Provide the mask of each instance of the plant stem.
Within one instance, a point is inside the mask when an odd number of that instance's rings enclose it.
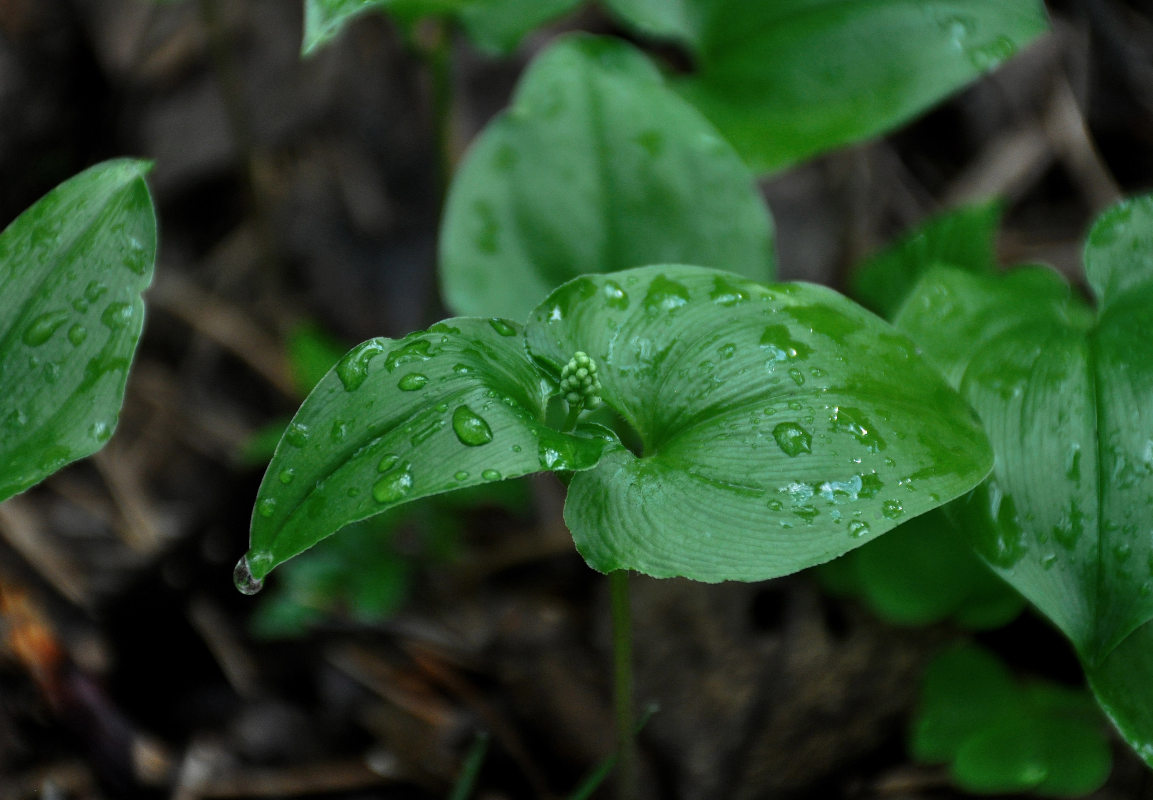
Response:
[[[637,755],[635,738],[636,734],[633,698],[631,615],[628,570],[619,570],[609,573],[613,627],[614,699],[616,722],[617,748],[619,756],[617,767],[617,800],[635,800],[637,793]]]

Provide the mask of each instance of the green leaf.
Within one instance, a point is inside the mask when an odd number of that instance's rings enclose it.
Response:
[[[513,50],[528,33],[572,10],[580,4],[581,0],[305,0],[305,31],[301,54],[309,55],[336,37],[350,21],[367,11],[385,11],[402,23],[410,23],[425,17],[456,17],[464,27],[475,44],[483,49],[496,53],[506,53]]]
[[[1140,287],[1132,276],[1148,269],[1128,245],[1117,247],[1115,242],[1137,242],[1153,228],[1153,204],[1144,201],[1127,203],[1124,225],[1116,211],[1106,214],[1090,236],[1085,254],[1103,310],[1095,316],[1055,273],[1035,268],[1015,271],[1002,279],[937,268],[928,273],[897,318],[980,414],[998,457],[993,477],[958,507],[982,557],[1064,631],[1089,665],[1096,664],[1137,627],[1153,617],[1153,540],[1143,533],[1153,526],[1153,407],[1153,365],[1147,332],[1153,328],[1153,281]]]
[[[605,7],[628,25],[645,35],[677,41],[691,48],[695,48],[701,38],[704,13],[708,10],[709,3],[698,0],[602,0]]]
[[[755,169],[768,171],[781,168],[834,147],[873,137],[901,124],[1007,59],[1047,29],[1046,14],[1041,0],[776,0],[762,3],[741,3],[736,0],[681,0],[660,14],[651,2],[614,1],[612,8],[634,19],[639,28],[690,40],[700,71],[679,82],[679,90],[711,119]]]
[[[252,522],[249,552],[238,567],[238,581],[252,591],[271,569],[344,526],[417,498],[544,470],[580,470],[595,464],[604,446],[603,439],[560,434],[543,424],[547,400],[557,387],[544,379],[525,356],[520,327],[500,319],[451,319],[397,341],[381,338],[369,340],[350,351],[310,394],[287,429],[261,485]]]
[[[1048,797],[1077,797],[1094,791],[1106,781],[1111,767],[1111,754],[1099,715],[1085,692],[1041,681],[1017,683],[996,656],[976,646],[964,645],[943,652],[931,662],[924,676],[919,710],[913,724],[911,746],[915,759],[930,763],[949,763],[954,781],[965,790],[978,793],[1029,792]]]
[[[566,14],[581,4],[582,0],[475,0],[464,4],[459,13],[459,18],[470,38],[478,47],[498,54],[512,52],[527,34],[541,26]]]
[[[998,627],[1011,621],[1025,607],[1023,598],[989,570],[973,553],[963,534],[942,511],[935,510],[909,521],[887,535],[841,558],[856,561],[851,568],[856,575],[857,591],[874,611],[890,622],[906,625],[925,625],[952,618],[965,627],[976,628]]]
[[[863,262],[851,276],[851,295],[865,306],[890,320],[924,271],[936,264],[958,267],[977,273],[992,273],[996,264],[994,245],[1002,214],[1001,204],[996,201],[962,207],[931,219],[894,244]]]
[[[25,490],[64,465],[99,450],[114,432],[123,400],[128,370],[142,329],[144,310],[141,294],[151,282],[156,248],[156,225],[154,211],[144,177],[151,165],[141,161],[117,160],[97,165],[61,184],[16,219],[0,236],[0,384],[5,388],[0,397],[0,501]]]
[[[451,187],[441,234],[440,273],[445,302],[459,313],[492,313],[522,319],[554,288],[577,275],[669,261],[715,263],[755,279],[768,280],[773,274],[772,222],[750,173],[708,122],[667,88],[650,62],[631,46],[611,39],[574,36],[559,40],[535,60],[521,82],[510,110],[491,123],[469,152]]]
[[[991,457],[973,414],[916,354],[910,342],[880,320],[829,289],[807,284],[760,285],[736,275],[698,267],[665,265],[578,278],[557,290],[535,311],[525,330],[531,353],[556,375],[575,351],[585,351],[599,364],[603,398],[636,433],[643,455],[621,447],[608,451],[595,469],[573,475],[564,515],[583,558],[598,571],[630,569],[659,577],[680,575],[703,581],[768,579],[828,560],[970,489],[988,473]]]
[[[364,13],[376,10],[382,10],[391,5],[392,0],[304,0],[304,35],[302,47],[302,55],[310,55],[323,45],[334,39],[351,20]]]
[[[966,741],[992,725],[1002,716],[1015,716],[1023,713],[1024,703],[1011,674],[999,659],[983,649],[973,646],[957,646],[943,652],[934,658],[925,671],[922,681],[920,706],[911,731],[910,750],[916,760],[927,763],[944,763],[953,761]]]
[[[1090,685],[1099,703],[1127,742],[1149,767],[1153,767],[1153,693],[1150,689],[1150,677],[1153,673],[1153,623],[1146,623],[1124,640],[1097,666],[1087,665],[1086,670]]]

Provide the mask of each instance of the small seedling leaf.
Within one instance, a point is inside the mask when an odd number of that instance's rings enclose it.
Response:
[[[97,165],[61,184],[16,219],[0,236],[0,381],[0,501],[25,490],[64,465],[99,450],[115,430],[130,366],[143,325],[144,307],[141,294],[151,283],[156,251],[156,220],[145,177],[150,165],[142,161],[116,160]]]
[[[636,49],[618,40],[573,35],[558,40],[535,60],[521,82],[510,110],[493,121],[473,145],[452,184],[441,232],[440,277],[447,304],[459,314],[496,314],[522,320],[556,286],[579,275],[663,262],[718,263],[755,280],[769,280],[773,273],[773,240],[770,216],[749,172],[711,125],[699,113],[669,90],[652,64]]]
[[[656,577],[683,576],[705,581],[767,579],[826,561],[972,488],[991,468],[990,454],[973,414],[890,326],[829,289],[807,284],[760,285],[735,274],[670,264],[578,278],[557,290],[535,311],[526,328],[530,352],[557,375],[573,351],[585,351],[599,363],[603,398],[638,435],[642,454],[620,447],[609,450],[595,469],[573,476],[564,515],[581,554],[597,570],[633,569]]]

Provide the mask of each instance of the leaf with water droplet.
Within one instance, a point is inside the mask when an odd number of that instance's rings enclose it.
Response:
[[[635,451],[614,446],[595,468],[573,475],[564,514],[584,559],[598,570],[631,569],[659,577],[679,575],[701,580],[762,580],[830,559],[973,487],[987,474],[992,460],[982,432],[965,405],[915,353],[911,342],[882,321],[829,289],[801,284],[764,286],[732,274],[698,267],[660,265],[580,278],[557,289],[532,315],[525,331],[531,355],[559,375],[575,351],[584,351],[598,364],[602,398],[637,435]],[[787,362],[801,359],[823,367],[799,383],[765,357],[770,345]],[[839,407],[856,410],[851,435],[828,436],[819,425]],[[629,297],[645,299],[618,309],[599,301],[609,280]],[[883,505],[904,478],[921,470],[926,474],[901,490],[899,520]],[[540,458],[550,463],[555,454],[543,447]],[[735,302],[717,302],[719,284],[723,295]]]
[[[769,213],[745,165],[693,108],[666,87],[658,71],[639,51],[621,41],[583,36],[561,37],[538,56],[522,79],[510,110],[492,122],[470,148],[452,183],[440,237],[440,279],[447,304],[459,313],[523,318],[554,287],[583,273],[604,272],[650,263],[677,262],[718,264],[759,281],[773,276],[773,234]],[[661,158],[652,158],[637,142],[655,128],[661,131]],[[605,283],[604,303],[627,306],[629,297]],[[512,165],[500,155],[508,150],[518,154]],[[718,301],[739,301],[739,295],[721,294]],[[663,296],[675,304],[675,293]]]
[[[605,446],[603,439],[557,433],[544,425],[546,403],[556,384],[546,381],[526,355],[520,325],[508,336],[484,318],[455,319],[397,341],[377,338],[354,350],[318,383],[288,427],[261,484],[252,521],[250,544],[253,551],[268,554],[268,559],[252,566],[256,578],[347,524],[370,517],[396,505],[443,492],[542,471],[536,447],[543,438],[563,444],[566,460],[555,469],[578,470],[593,466]],[[293,477],[288,483],[278,478],[290,469]],[[349,375],[355,373],[355,389],[348,391]],[[409,390],[418,375],[419,390]]]
[[[28,488],[62,465],[97,451],[111,435],[123,398],[128,366],[140,336],[143,318],[142,293],[151,282],[156,244],[155,214],[144,178],[150,166],[146,162],[119,160],[99,164],[63,183],[19,216],[0,236],[1,287],[4,299],[0,306],[0,372],[4,377],[0,401],[0,420],[19,418],[23,423],[6,430],[0,440],[0,501]]]
[[[962,391],[981,415],[998,457],[994,477],[955,509],[971,533],[978,553],[1057,625],[1075,644],[1097,695],[1131,745],[1153,766],[1153,691],[1129,678],[1153,665],[1153,597],[1147,588],[1153,575],[1153,513],[1147,499],[1153,495],[1153,473],[1143,456],[1153,425],[1153,355],[1148,334],[1153,328],[1153,197],[1141,197],[1104,213],[1089,235],[1084,254],[1086,272],[1099,304],[1094,313],[1055,272],[1021,268],[999,278],[975,276],[941,268],[929,271],[904,306],[897,320]]]
[[[609,8],[644,30],[658,29],[680,38],[693,52],[696,71],[674,83],[682,95],[705,113],[750,164],[763,171],[775,170],[839,146],[866,139],[900,125],[978,77],[1041,35],[1048,28],[1045,8],[1041,0],[937,0],[930,5],[909,0],[870,0],[866,2],[814,2],[810,0],[779,0],[743,5],[738,14],[722,0],[660,3],[649,0],[608,0]]]

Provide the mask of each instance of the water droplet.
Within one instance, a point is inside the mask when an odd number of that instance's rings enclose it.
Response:
[[[457,471],[454,475],[455,480],[459,482],[466,480],[469,476],[469,472],[461,470],[462,471]]]
[[[1129,559],[1132,553],[1131,545],[1127,542],[1122,542],[1117,544],[1113,548],[1113,554],[1116,560],[1123,563]]]
[[[137,238],[131,235],[128,239],[128,250],[123,255],[123,262],[125,266],[138,275],[142,275],[146,273],[148,267],[144,244]]]
[[[234,586],[243,594],[251,596],[257,594],[263,587],[263,580],[255,578],[252,573],[247,555],[245,555],[237,563],[233,573]]]
[[[795,422],[781,422],[773,428],[773,436],[782,452],[791,457],[795,457],[803,453],[811,453],[811,433]]]
[[[619,283],[613,280],[605,280],[602,291],[607,305],[611,308],[619,310],[624,310],[628,308],[629,304],[629,297]]]
[[[402,377],[398,383],[398,388],[403,391],[414,391],[422,389],[428,382],[428,377],[420,373],[409,373]]]
[[[747,290],[733,283],[724,277],[719,276],[714,279],[713,288],[710,292],[710,299],[715,303],[728,307],[749,299],[750,295]]]
[[[494,317],[488,321],[492,328],[500,335],[506,337],[516,336],[517,330],[514,324],[507,320]]]
[[[882,512],[884,516],[890,519],[896,519],[900,517],[905,513],[902,505],[899,501],[891,500],[886,500],[882,505]]]
[[[434,355],[431,342],[427,339],[416,339],[408,342],[392,352],[387,357],[385,363],[386,370],[391,373],[400,365],[427,361]]]
[[[101,321],[103,325],[111,330],[119,330],[128,326],[135,314],[135,309],[131,304],[118,302],[109,304],[102,313],[101,317]]]
[[[482,478],[487,481],[499,481],[502,477],[501,473],[497,470],[493,469],[485,469],[482,473]]]
[[[399,456],[390,453],[384,455],[379,462],[376,470],[381,473],[387,472],[393,468],[397,463],[399,459]]]
[[[868,523],[860,520],[854,520],[849,523],[848,528],[849,534],[854,538],[861,538],[869,534],[870,530],[870,527]]]
[[[275,498],[265,498],[258,503],[257,509],[258,513],[261,517],[268,518],[272,517],[275,511],[277,504]]]
[[[801,386],[804,384],[805,380],[804,376],[800,370],[796,368],[790,368],[789,373],[790,377],[796,385]]]
[[[291,484],[295,477],[295,469],[291,468],[286,468],[280,471],[278,478],[281,484],[286,485]]]
[[[491,442],[493,437],[491,429],[486,421],[474,412],[467,406],[463,405],[458,407],[453,411],[452,422],[453,430],[460,442],[467,446],[480,446]]]
[[[783,509],[783,505],[780,500],[773,499],[768,501],[767,506],[771,511],[779,511]]]
[[[966,53],[973,66],[980,70],[986,71],[993,69],[1015,54],[1017,48],[1015,42],[1007,36],[1002,35],[985,44],[968,49]]]
[[[471,374],[475,371],[472,367],[462,364],[457,364],[453,366],[454,374],[463,376]]]
[[[96,421],[89,426],[88,433],[91,438],[100,443],[104,443],[110,439],[113,432],[113,425],[106,421]]]
[[[47,312],[36,317],[24,332],[22,339],[25,345],[34,347],[42,345],[47,342],[59,327],[70,318],[69,312],[61,310]]]
[[[348,423],[338,419],[333,421],[330,433],[331,440],[335,443],[341,443],[346,439],[348,432]]]
[[[1040,562],[1043,569],[1047,571],[1052,569],[1058,559],[1057,553],[1049,552],[1042,556]]]
[[[801,518],[808,524],[812,524],[813,522],[819,514],[818,509],[812,505],[807,504],[798,507],[793,510],[794,515]]]
[[[833,407],[830,421],[833,431],[851,434],[860,443],[868,448],[873,453],[886,449],[886,443],[872,424],[859,409],[842,406]]]
[[[78,323],[72,325],[69,329],[67,335],[70,342],[73,346],[80,346],[86,340],[88,333],[87,328]]]
[[[336,367],[336,373],[346,391],[354,391],[360,387],[368,376],[369,362],[385,350],[384,345],[380,340],[373,339],[362,343],[351,350],[339,361]]]
[[[643,302],[645,309],[651,313],[662,311],[667,312],[674,311],[688,303],[690,296],[687,287],[662,275],[657,275],[651,282]]]
[[[410,438],[410,442],[413,447],[417,447],[443,428],[445,424],[445,420],[441,418],[436,418],[428,421],[415,431]]]
[[[787,325],[779,324],[766,327],[759,341],[760,346],[766,349],[771,356],[773,361],[783,361],[790,358],[806,359],[812,352],[812,348],[806,344],[793,338]]]
[[[5,417],[4,426],[10,429],[17,429],[22,428],[27,425],[28,419],[27,415],[21,409],[16,409],[11,412]]]
[[[735,344],[729,343],[718,348],[718,353],[722,359],[731,359],[735,354],[737,349]]]
[[[413,487],[413,475],[408,465],[403,465],[385,474],[373,487],[373,496],[376,502],[383,504],[399,502],[410,493]]]
[[[97,281],[91,281],[86,287],[84,291],[84,298],[88,303],[93,304],[99,301],[108,290],[106,286]]]
[[[308,426],[302,423],[294,422],[288,426],[284,435],[285,441],[289,444],[296,447],[303,447],[308,441],[310,437],[310,432]]]

